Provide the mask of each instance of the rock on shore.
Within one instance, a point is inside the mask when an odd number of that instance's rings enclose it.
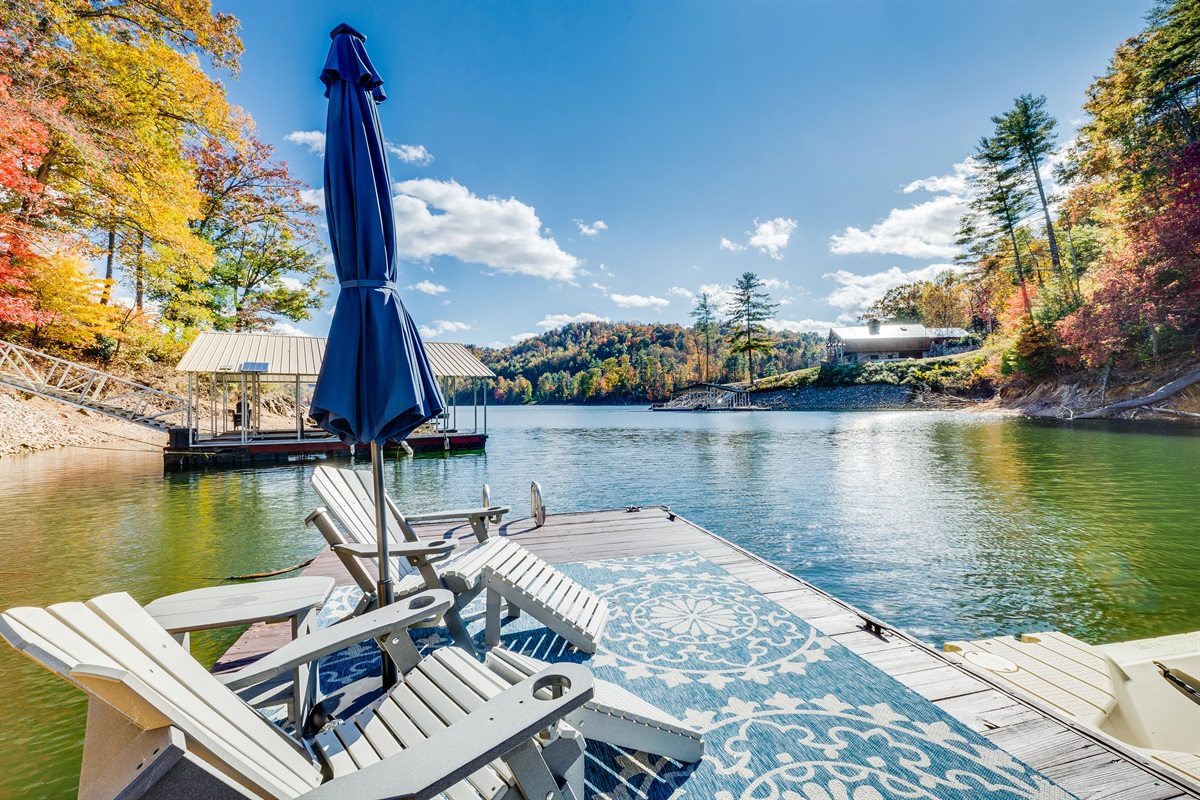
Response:
[[[913,387],[885,384],[828,388],[812,387],[801,389],[756,393],[751,396],[754,404],[776,410],[857,410],[898,409],[908,407],[913,398]]]
[[[24,396],[7,390],[0,390],[0,458],[69,446],[89,446],[101,444],[132,449],[144,449],[165,444],[165,434],[159,434],[149,429],[64,404],[40,398]]]

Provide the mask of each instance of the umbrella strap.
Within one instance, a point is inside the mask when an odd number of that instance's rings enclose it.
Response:
[[[391,281],[377,280],[348,280],[340,283],[340,288],[344,289],[349,288],[380,288],[389,289],[399,292],[399,287],[397,283]]]

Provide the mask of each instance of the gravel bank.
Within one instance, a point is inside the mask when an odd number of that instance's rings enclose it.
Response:
[[[147,449],[165,444],[167,436],[145,428],[64,404],[35,397],[27,397],[5,389],[0,389],[0,458],[69,446],[101,446],[134,449]]]
[[[898,409],[908,407],[913,398],[913,388],[906,386],[874,384],[870,385],[829,388],[810,387],[804,389],[757,393],[751,396],[754,403],[775,410],[855,410]]]

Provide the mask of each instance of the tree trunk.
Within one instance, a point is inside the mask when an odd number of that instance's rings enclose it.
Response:
[[[1031,153],[1026,152],[1026,156],[1031,166],[1044,216],[1050,251],[1053,272],[1056,277],[1061,276],[1061,268],[1059,252],[1054,233],[1050,212],[1037,162]]]
[[[144,233],[139,232],[139,236],[135,270],[135,307],[140,313],[143,309],[144,291],[144,272],[143,257]]]
[[[1186,388],[1200,381],[1200,370],[1196,370],[1166,385],[1149,395],[1104,406],[1098,409],[1074,416],[1074,419],[1106,418],[1117,412],[1155,404],[1172,396]]]
[[[108,242],[105,279],[105,284],[100,301],[101,305],[108,305],[110,298],[110,294],[114,276],[115,244],[115,225],[108,230]]]
[[[1022,263],[1020,257],[1018,243],[1013,226],[1010,222],[1009,227],[1010,238],[1014,251],[1014,256],[1017,278],[1022,297],[1023,305],[1027,315],[1032,315],[1032,307],[1025,283],[1025,277]]]

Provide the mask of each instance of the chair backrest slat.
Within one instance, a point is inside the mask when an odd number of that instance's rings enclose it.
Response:
[[[352,541],[359,544],[377,544],[377,539],[373,492],[370,486],[370,472],[320,466],[313,471],[312,484],[331,512],[341,524]],[[415,568],[404,559],[394,557],[389,559],[392,578],[399,579],[415,572]],[[394,513],[386,515],[390,542],[403,542],[408,538],[397,522]]]
[[[280,798],[292,798],[320,784],[321,776],[316,765],[286,742],[272,724],[253,711],[208,673],[126,593],[103,596],[87,603],[63,603],[44,609],[16,608],[2,614],[10,632],[30,637],[16,647],[58,673],[67,668],[64,677],[136,723],[150,717],[166,719],[188,737],[189,747],[229,776],[258,792]],[[39,652],[50,652],[47,646],[57,653],[55,664],[39,659]],[[125,686],[122,691],[110,691],[117,681]]]

